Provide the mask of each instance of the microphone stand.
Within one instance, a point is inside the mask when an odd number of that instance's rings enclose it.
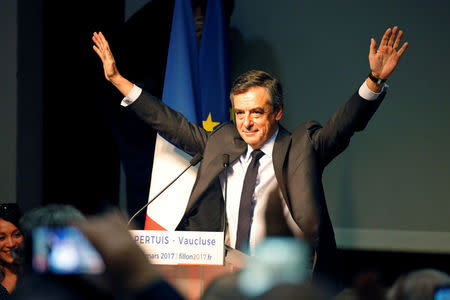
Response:
[[[202,160],[203,156],[199,153],[197,153],[191,160],[189,166],[187,167],[174,179],[163,189],[155,196],[150,200],[140,209],[132,216],[128,222],[128,226],[136,216],[140,213],[151,203],[168,188],[182,175],[191,167],[196,165],[197,164]]]
[[[225,169],[225,173],[224,190],[224,206],[223,223],[224,239],[224,244],[225,246],[226,228],[226,220],[227,196],[227,185],[228,171],[230,156],[227,154],[223,154],[223,165]],[[224,251],[226,248],[227,247],[224,247]]]

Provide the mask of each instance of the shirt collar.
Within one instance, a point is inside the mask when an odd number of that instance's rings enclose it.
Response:
[[[260,149],[260,150],[264,152],[265,155],[272,159],[272,154],[274,146],[275,140],[279,131],[279,128],[277,128],[276,132],[272,135]],[[247,161],[251,159],[251,155],[250,155],[253,150],[253,148],[249,145],[247,145],[247,151],[244,157],[244,161]]]

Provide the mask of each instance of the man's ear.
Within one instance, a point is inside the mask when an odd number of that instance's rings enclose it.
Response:
[[[277,108],[275,112],[275,117],[276,121],[280,121],[280,120],[282,117],[282,110],[283,112],[282,106],[281,106]]]

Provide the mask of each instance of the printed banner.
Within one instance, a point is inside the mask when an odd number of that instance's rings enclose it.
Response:
[[[130,230],[130,232],[137,244],[140,246],[144,253],[153,264],[170,265],[224,265],[224,232],[206,232],[184,231]]]

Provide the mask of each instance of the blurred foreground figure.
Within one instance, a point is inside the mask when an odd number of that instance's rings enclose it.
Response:
[[[52,205],[32,211],[21,219],[27,228],[25,250],[25,255],[28,269],[23,281],[12,299],[98,299],[182,299],[180,295],[168,284],[161,277],[136,244],[129,233],[126,220],[119,212],[108,212],[103,215],[86,218],[75,208],[65,205]],[[73,226],[78,228],[101,255],[105,266],[104,272],[100,274],[81,274],[61,275],[49,273],[38,273],[34,271],[31,263],[32,255],[32,231],[41,226],[59,228],[65,226]]]
[[[432,269],[422,269],[410,273],[397,279],[393,286],[388,291],[387,296],[387,300],[434,300],[434,292],[435,288],[442,285],[446,285],[450,287],[450,276],[447,274],[438,270]],[[450,299],[448,295],[446,299]]]

